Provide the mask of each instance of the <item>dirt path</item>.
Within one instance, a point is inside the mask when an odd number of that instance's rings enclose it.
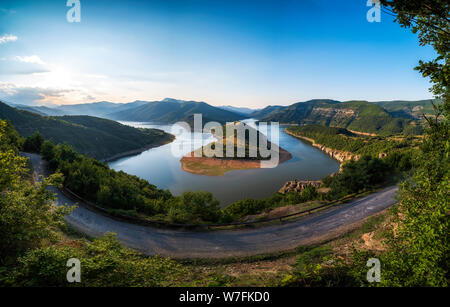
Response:
[[[366,218],[375,214],[391,206],[396,202],[393,198],[397,191],[397,187],[391,187],[340,206],[328,209],[292,222],[253,229],[244,229],[228,231],[195,232],[191,231],[160,229],[121,222],[91,211],[81,206],[66,217],[66,221],[77,230],[91,236],[99,236],[109,232],[116,233],[122,243],[147,255],[159,255],[177,258],[215,258],[238,257],[277,252],[292,249],[301,245],[314,243],[333,238],[352,228]],[[45,169],[44,164],[39,155],[26,154],[32,161],[36,175],[45,175]],[[74,205],[73,201],[65,196],[57,189],[52,190],[57,194],[58,204]]]

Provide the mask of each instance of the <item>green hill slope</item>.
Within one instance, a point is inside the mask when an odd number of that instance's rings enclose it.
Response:
[[[261,118],[267,117],[276,113],[288,107],[280,106],[269,106],[265,108],[261,110],[260,110],[250,113],[250,117],[258,119],[263,119]]]
[[[394,116],[397,117],[409,117],[417,119],[421,118],[423,114],[434,114],[434,110],[431,103],[437,100],[430,100],[408,101],[402,101],[398,100],[396,101],[385,101],[375,102],[373,103],[383,108]]]
[[[77,116],[47,117],[26,111],[16,109],[0,102],[0,118],[9,120],[22,137],[28,137],[38,130],[46,139],[50,139],[57,143],[66,143],[70,145],[79,152],[98,159],[104,159],[124,153],[155,145],[166,143],[172,140],[172,136],[160,130],[154,129],[138,129],[131,127],[109,120],[87,116]]]
[[[333,127],[339,127],[360,132],[382,134],[390,134],[407,133],[414,134],[421,133],[420,127],[412,120],[405,118],[396,118],[390,114],[380,106],[364,101],[357,101],[341,102],[330,100],[312,100],[305,102],[297,103],[262,118],[261,121],[273,121],[288,124],[318,124]]]

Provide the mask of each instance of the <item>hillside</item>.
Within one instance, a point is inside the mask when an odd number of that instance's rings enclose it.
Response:
[[[378,158],[380,154],[389,155],[395,152],[404,152],[410,150],[419,145],[420,137],[407,136],[402,138],[397,136],[393,137],[367,136],[362,136],[351,132],[343,128],[329,127],[317,125],[306,125],[304,126],[295,126],[287,127],[286,130],[290,135],[308,140],[314,140],[315,144],[320,144],[319,148],[324,146],[333,150],[341,151],[351,153],[350,157],[355,159],[355,156],[370,155]]]
[[[98,159],[104,159],[124,153],[160,144],[166,143],[172,140],[172,136],[160,130],[154,129],[138,129],[120,124],[114,121],[87,116],[74,116],[52,117],[43,116],[26,111],[16,109],[0,102],[0,118],[9,120],[22,137],[28,137],[38,130],[46,139],[50,139],[57,143],[66,143],[72,146],[79,152]]]
[[[250,117],[258,119],[264,118],[274,114],[288,107],[280,106],[269,106],[263,109],[259,110],[258,110],[249,114]]]
[[[414,122],[407,118],[396,118],[390,114],[380,106],[364,101],[358,101],[340,102],[332,100],[312,100],[305,102],[297,103],[274,112],[259,118],[262,121],[273,121],[285,124],[316,124],[334,127],[338,127],[360,132],[373,133],[385,135],[390,134],[406,133],[413,134],[421,133],[420,127]]]
[[[218,108],[236,113],[242,114],[246,116],[250,115],[251,114],[260,110],[261,109],[254,109],[243,107],[225,106],[221,106]]]
[[[434,114],[434,110],[431,103],[436,101],[434,100],[430,100],[408,101],[402,101],[399,100],[395,101],[388,101],[372,102],[375,104],[383,108],[390,113],[395,117],[409,117],[413,118],[418,119],[422,118],[423,114]]]
[[[236,121],[245,118],[244,115],[225,110],[215,107],[203,102],[187,101],[183,101],[171,99],[167,99],[157,102],[150,102],[141,106],[134,108],[109,114],[107,117],[116,120],[145,122],[174,123],[180,121],[184,121],[194,114],[202,114],[204,118],[222,123]]]

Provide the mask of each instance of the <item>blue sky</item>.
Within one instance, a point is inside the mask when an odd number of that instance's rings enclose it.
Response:
[[[366,18],[368,0],[291,0],[287,1],[251,0],[158,0],[153,1],[81,0],[81,23],[69,23],[66,19],[66,0],[1,0],[0,5],[0,98],[11,102],[27,104],[64,104],[100,101],[128,102],[136,100],[158,100],[168,97],[181,99],[205,101],[214,105],[233,105],[259,108],[268,105],[284,105],[315,98],[328,98],[340,100],[411,100],[432,98],[429,90],[430,84],[413,69],[420,59],[431,59],[434,55],[432,48],[418,46],[417,37],[394,22],[392,17],[382,14],[380,23],[369,23]]]

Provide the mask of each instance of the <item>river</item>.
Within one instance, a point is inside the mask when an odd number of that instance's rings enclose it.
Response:
[[[170,144],[148,150],[138,155],[123,158],[109,163],[110,167],[116,170],[120,170],[147,180],[158,187],[169,190],[175,195],[180,195],[186,191],[210,191],[223,207],[235,201],[247,198],[261,199],[270,196],[277,191],[288,181],[296,179],[301,180],[318,180],[339,170],[339,162],[333,159],[318,149],[303,141],[297,139],[285,133],[284,127],[280,125],[279,146],[290,152],[293,158],[275,168],[265,169],[238,170],[227,173],[223,176],[205,176],[192,174],[182,170],[180,160],[183,155],[187,154],[192,150],[188,146],[191,136],[189,132],[178,127],[175,141]],[[135,127],[160,129],[173,134],[173,125],[160,125],[148,123],[120,122]],[[197,145],[195,149],[202,147],[201,141],[203,138],[203,146],[216,140],[211,134],[197,134]],[[177,154],[174,154],[172,145],[177,147]]]

